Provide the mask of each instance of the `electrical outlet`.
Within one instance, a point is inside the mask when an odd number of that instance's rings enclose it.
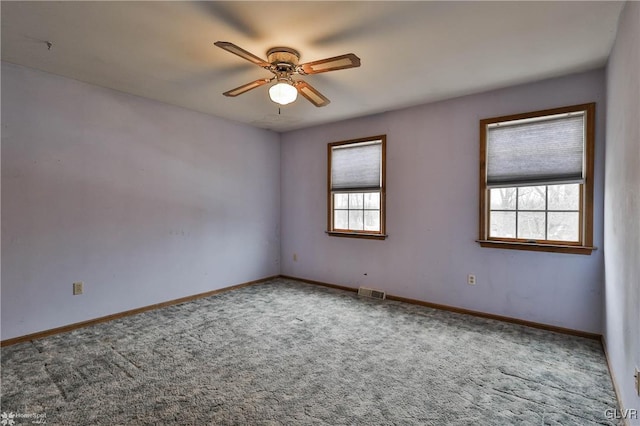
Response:
[[[296,262],[297,262],[297,253],[293,253],[293,261]]]
[[[472,274],[469,274],[467,278],[467,283],[470,285],[475,285],[476,283],[476,276]]]
[[[73,295],[79,295],[83,294],[83,282],[74,282],[73,285]]]
[[[637,367],[635,367],[635,371],[634,375],[635,379],[635,389],[638,396],[640,396],[640,369]]]

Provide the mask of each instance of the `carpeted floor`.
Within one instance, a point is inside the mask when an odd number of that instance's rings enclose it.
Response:
[[[280,279],[265,283],[63,334],[2,348],[2,396],[0,412],[26,414],[34,417],[15,418],[15,425],[31,424],[36,415],[51,425],[129,425],[133,424],[186,425],[226,424],[287,425],[327,424],[336,425],[572,425],[613,424],[605,415],[605,410],[618,408],[600,342],[489,320],[396,302],[362,299],[351,293]]]

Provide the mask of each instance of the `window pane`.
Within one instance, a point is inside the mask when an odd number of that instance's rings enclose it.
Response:
[[[349,208],[352,209],[362,209],[363,207],[363,193],[350,193],[348,194],[349,198]]]
[[[350,210],[349,213],[349,225],[348,229],[351,230],[363,230],[364,228],[363,217],[363,211],[354,210]]]
[[[348,211],[346,210],[335,210],[334,213],[334,228],[337,229],[348,229]]]
[[[579,210],[580,190],[580,184],[567,184],[565,185],[550,185],[548,188],[548,210]]]
[[[545,212],[518,212],[518,238],[526,239],[545,240]]]
[[[379,210],[380,208],[380,193],[378,192],[375,192],[371,193],[365,193],[364,196],[364,208],[367,209],[375,209]]]
[[[593,191],[593,163],[594,141],[592,129],[594,121],[595,103],[578,106],[568,106],[522,114],[480,120],[480,220],[479,234],[482,247],[500,247],[529,250],[570,252],[588,254],[593,243],[593,201],[590,195]],[[567,245],[580,247],[574,250],[565,250]],[[512,240],[526,244],[508,244]],[[494,245],[484,240],[497,240]],[[513,191],[515,191],[515,206],[513,202]]]
[[[518,188],[518,210],[545,210],[545,196],[546,186],[533,186],[531,187],[522,187]]]
[[[364,211],[364,229],[368,231],[375,231],[380,232],[380,211]]]
[[[334,208],[339,209],[347,209],[348,207],[348,195],[350,194],[342,193],[337,193],[339,194],[334,194]]]
[[[332,230],[341,231],[355,231],[346,234],[355,237],[363,236],[357,234],[369,234],[379,236],[384,232],[384,194],[381,190],[384,186],[385,165],[382,161],[385,155],[386,136],[382,135],[373,137],[354,140],[328,143],[328,159],[329,201],[328,205],[331,229],[329,231],[330,236]]]
[[[515,238],[516,236],[515,230],[516,224],[516,212],[490,212],[490,228],[489,233],[490,237],[505,238]]]
[[[516,206],[516,188],[495,188],[490,190],[490,199],[491,201],[490,205],[492,210],[515,210]]]
[[[568,241],[577,242],[579,241],[579,212],[548,212],[548,240]]]

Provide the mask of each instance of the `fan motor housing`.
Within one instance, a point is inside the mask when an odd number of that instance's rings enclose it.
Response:
[[[279,69],[284,68],[293,68],[298,65],[299,60],[300,56],[299,52],[294,49],[286,47],[274,47],[267,51],[267,58],[270,63]]]

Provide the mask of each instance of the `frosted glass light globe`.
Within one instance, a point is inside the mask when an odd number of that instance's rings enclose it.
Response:
[[[272,101],[281,105],[286,105],[293,102],[297,99],[297,89],[289,83],[279,82],[271,87],[269,90],[269,94]]]

